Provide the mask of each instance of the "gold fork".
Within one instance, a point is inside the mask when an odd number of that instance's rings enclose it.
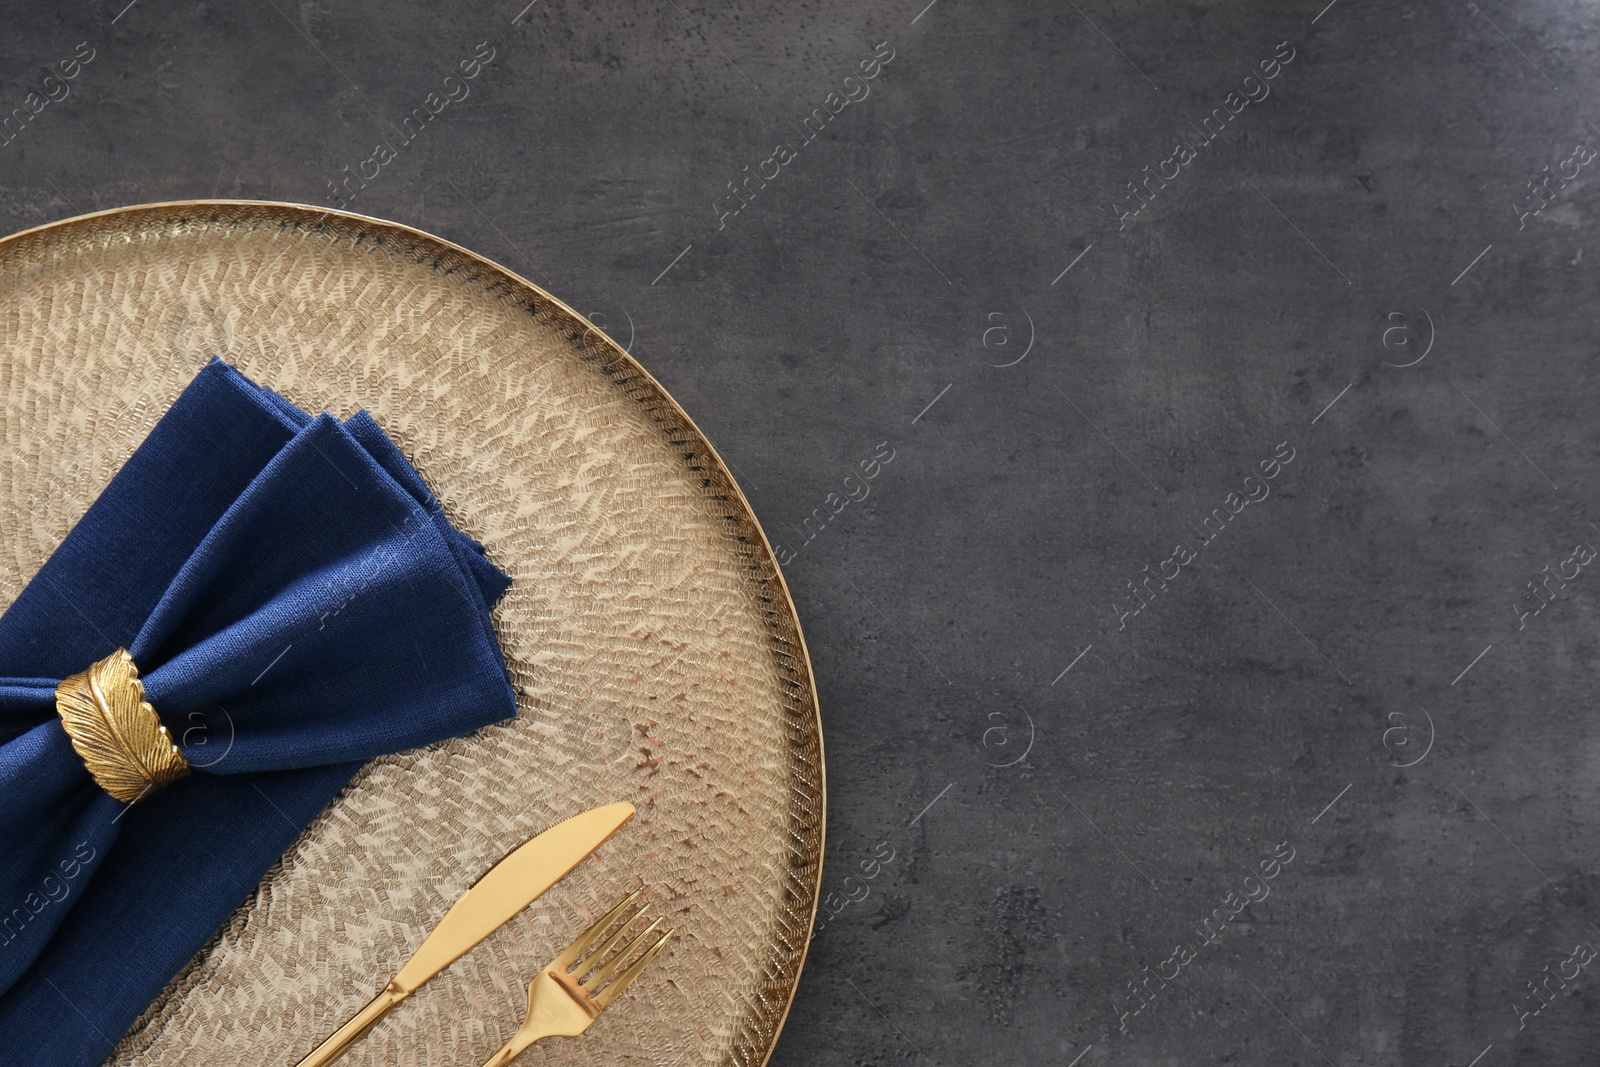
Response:
[[[645,970],[676,932],[669,929],[620,973],[616,972],[651,936],[663,920],[656,918],[613,956],[613,952],[647,909],[641,904],[596,951],[587,951],[637,899],[643,890],[637,890],[592,925],[534,979],[528,987],[527,1018],[519,1029],[482,1067],[504,1067],[534,1043],[550,1036],[578,1036]]]

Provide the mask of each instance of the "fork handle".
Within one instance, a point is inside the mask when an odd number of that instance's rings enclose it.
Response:
[[[403,1001],[409,994],[399,989],[392,983],[299,1063],[296,1067],[325,1067],[339,1058],[389,1011]]]
[[[481,1067],[504,1067],[509,1064],[532,1044],[534,1040],[522,1040],[522,1034],[515,1035],[503,1045],[488,1059],[484,1063]]]

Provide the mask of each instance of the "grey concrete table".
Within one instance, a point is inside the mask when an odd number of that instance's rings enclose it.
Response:
[[[218,195],[338,204],[442,233],[524,272],[607,327],[665,382],[733,465],[785,560],[820,674],[830,771],[829,900],[775,1064],[1575,1064],[1592,1061],[1596,1034],[1600,739],[1590,694],[1598,671],[1596,425],[1597,10],[1584,2],[1082,3],[580,4],[554,0],[415,6],[99,0],[80,7],[6,4],[0,115],[47,95],[0,143],[0,230],[127,203]],[[444,75],[477,62],[467,93],[444,99]]]

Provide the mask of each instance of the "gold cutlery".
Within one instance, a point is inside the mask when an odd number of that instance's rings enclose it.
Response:
[[[301,1062],[297,1067],[324,1067],[340,1057],[389,1011],[514,916],[598,848],[634,814],[633,804],[621,802],[591,809],[551,827],[510,853],[481,877],[453,905],[405,965],[377,996]]]
[[[599,920],[595,922],[529,984],[527,1018],[517,1032],[484,1063],[482,1067],[504,1067],[534,1043],[549,1036],[578,1036],[636,979],[645,971],[675,933],[672,929],[658,937],[620,973],[616,972],[650,938],[662,921],[657,917],[618,951],[612,953],[647,910],[642,904],[624,921],[599,948],[589,953],[589,948],[637,899],[642,891],[635,891]]]

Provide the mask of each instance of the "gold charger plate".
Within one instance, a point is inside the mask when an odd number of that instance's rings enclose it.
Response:
[[[824,764],[814,682],[793,604],[760,526],[724,464],[680,407],[627,353],[567,306],[506,269],[445,240],[390,222],[294,204],[200,200],[134,207],[52,223],[0,241],[0,606],[10,603],[208,357],[216,353],[308,410],[371,411],[416,465],[451,515],[515,580],[494,616],[519,697],[515,722],[372,763],[309,828],[221,931],[118,1044],[108,1062],[133,1066],[292,1064],[355,1011],[401,966],[460,892],[513,845],[566,816],[605,802],[632,800],[639,814],[597,854],[387,1018],[343,1061],[355,1065],[474,1065],[520,1025],[526,981],[591,921],[642,881],[678,935],[670,951],[582,1037],[536,1044],[519,1063],[760,1065],[769,1057],[795,991],[816,910],[824,838]]]

